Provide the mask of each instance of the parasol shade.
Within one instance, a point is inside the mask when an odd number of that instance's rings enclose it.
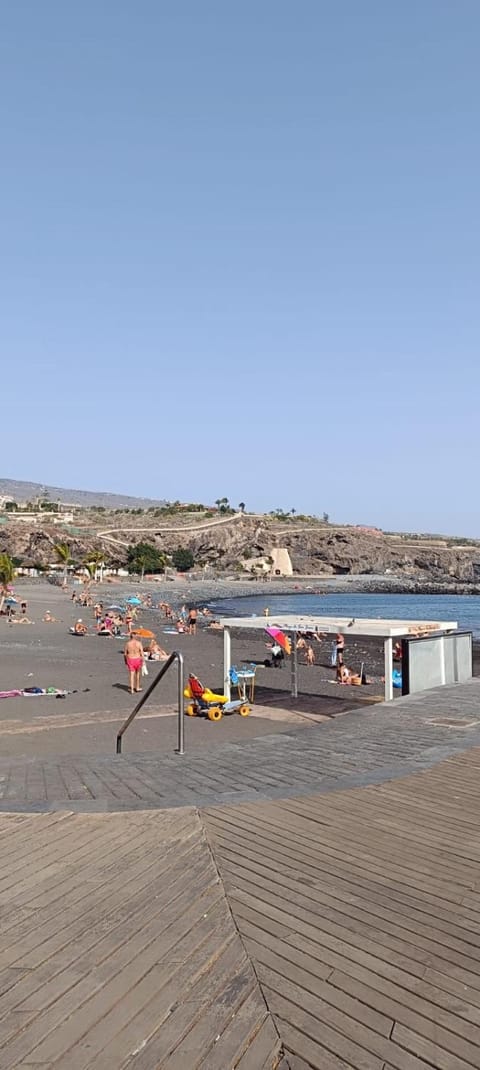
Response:
[[[270,635],[281,648],[289,655],[291,652],[291,645],[289,637],[284,634],[281,630],[273,626],[265,628],[266,633]]]

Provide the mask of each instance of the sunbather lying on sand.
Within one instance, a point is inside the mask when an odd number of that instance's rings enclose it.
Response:
[[[149,660],[157,661],[160,660],[168,660],[169,655],[158,643],[155,639],[152,639],[147,649],[147,655]]]

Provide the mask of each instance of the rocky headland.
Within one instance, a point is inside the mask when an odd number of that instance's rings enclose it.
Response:
[[[45,517],[30,523],[25,519],[6,517],[0,527],[0,548],[25,566],[45,568],[56,561],[54,546],[61,541],[68,542],[73,561],[81,563],[91,554],[100,553],[107,564],[118,567],[125,564],[129,545],[146,540],[168,555],[179,547],[192,550],[196,570],[209,569],[220,577],[235,574],[246,580],[245,562],[268,558],[274,548],[286,547],[295,572],[290,582],[312,580],[321,587],[322,581],[344,578],[367,590],[385,590],[445,593],[480,593],[480,543],[439,537],[388,534],[375,530],[313,522],[303,523],[291,518],[280,521],[273,517],[242,514],[207,519],[197,514],[178,517],[124,516],[108,512],[100,517],[75,517],[75,526],[59,523]]]

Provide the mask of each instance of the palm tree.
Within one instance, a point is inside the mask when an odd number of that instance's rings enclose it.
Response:
[[[0,612],[3,608],[4,602],[9,593],[9,584],[11,584],[15,576],[15,567],[12,558],[6,553],[0,553],[0,583],[1,587],[0,596]]]
[[[68,566],[73,563],[73,558],[71,557],[69,544],[65,543],[59,543],[54,546],[54,550],[57,556],[57,560],[64,565],[63,576],[63,586],[67,585]]]
[[[86,566],[88,562],[94,566],[94,570],[92,578],[97,582],[97,580],[103,581],[104,556],[101,551],[96,550],[89,554],[85,562]],[[100,569],[100,577],[98,574]]]
[[[238,508],[243,514],[244,512],[246,507],[244,502],[240,502],[238,506]]]
[[[146,569],[148,565],[149,559],[146,553],[139,551],[136,558],[137,564],[141,571],[141,582],[143,582]]]
[[[89,578],[88,583],[94,581],[96,577],[96,566],[92,561],[85,560],[83,563],[84,567],[87,571]]]

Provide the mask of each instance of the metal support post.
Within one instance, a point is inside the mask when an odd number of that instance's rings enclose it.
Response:
[[[224,629],[224,682],[223,686],[224,690],[224,694],[230,702],[231,696],[231,682],[230,678],[231,658],[231,636],[230,629],[225,626]]]
[[[389,701],[393,700],[393,680],[392,676],[393,672],[393,642],[391,637],[384,640],[384,663],[385,685],[385,701]]]
[[[293,698],[298,698],[298,668],[297,645],[297,633],[295,630],[291,636],[291,694]]]

